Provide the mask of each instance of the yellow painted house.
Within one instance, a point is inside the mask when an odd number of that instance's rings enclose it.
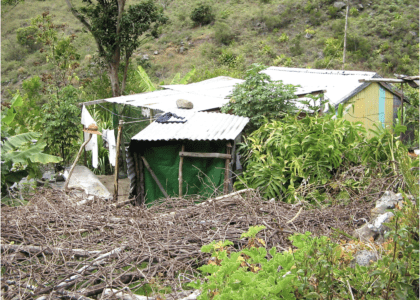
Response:
[[[385,127],[392,125],[397,115],[397,111],[401,104],[401,98],[400,94],[393,90],[389,84],[373,82],[367,82],[359,83],[360,79],[382,78],[376,72],[354,71],[326,70],[274,67],[270,67],[262,72],[268,74],[272,80],[280,80],[287,84],[300,85],[302,90],[325,90],[324,98],[328,100],[332,106],[337,107],[342,103],[347,109],[344,117],[348,120],[362,122],[367,130],[374,128],[374,124],[381,124]]]

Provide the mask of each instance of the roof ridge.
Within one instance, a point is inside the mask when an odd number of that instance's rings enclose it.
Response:
[[[374,74],[374,76],[378,74],[377,73],[372,71],[363,71],[341,70],[319,69],[294,68],[280,67],[274,66],[270,66],[270,67],[262,71],[269,70],[278,71],[293,72],[312,73],[316,74],[333,75],[360,75],[364,74],[369,75]]]

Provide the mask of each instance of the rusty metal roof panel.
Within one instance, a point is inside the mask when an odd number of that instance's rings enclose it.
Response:
[[[185,117],[186,123],[169,123],[180,121],[180,119],[172,118],[164,123],[159,123],[155,121],[132,138],[132,140],[145,141],[158,141],[163,140],[167,141],[172,140],[234,140],[242,131],[249,121],[248,118],[233,115],[218,113],[197,112],[187,111],[177,111],[176,114],[181,117]]]

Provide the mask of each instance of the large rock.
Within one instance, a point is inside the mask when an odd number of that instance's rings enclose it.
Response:
[[[365,224],[361,227],[353,231],[353,237],[358,238],[363,241],[368,241],[372,239],[375,240],[380,236],[380,232],[378,231],[376,227],[371,224],[367,223],[368,224]]]
[[[193,107],[193,103],[187,100],[182,99],[178,99],[176,102],[178,108],[185,109],[192,109]]]
[[[70,181],[68,187],[71,188],[82,189],[88,195],[93,195],[105,199],[111,199],[112,197],[111,193],[108,190],[99,180],[94,173],[84,166],[76,166],[71,176]]]
[[[346,7],[346,3],[342,2],[341,2],[337,1],[339,2],[334,2],[333,6],[336,8],[341,9],[345,7]]]
[[[375,252],[366,250],[360,250],[355,254],[355,258],[350,262],[350,266],[354,268],[356,264],[360,265],[361,266],[367,266],[372,262],[373,262],[377,261],[377,257]]]
[[[398,202],[402,200],[402,195],[400,194],[395,194],[394,192],[390,191],[386,191],[380,199],[376,201],[375,209],[374,207],[371,211],[371,215],[373,219],[385,213],[387,209],[394,209],[398,203]]]

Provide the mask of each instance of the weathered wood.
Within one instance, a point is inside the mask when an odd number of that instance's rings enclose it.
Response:
[[[140,192],[141,187],[140,186],[140,175],[139,166],[138,157],[136,153],[133,153],[133,156],[135,164],[136,180],[136,196],[137,194],[136,201],[136,205],[141,205]]]
[[[231,154],[215,153],[205,153],[187,152],[180,152],[179,155],[181,157],[192,157],[211,158],[216,158],[227,159],[231,159]]]
[[[179,197],[182,197],[183,195],[182,187],[183,183],[183,172],[182,174],[183,163],[184,157],[180,155],[179,170],[179,179],[178,177],[179,183]],[[182,145],[182,149],[180,153],[184,153],[185,149],[185,145]]]
[[[232,145],[229,141],[226,145],[226,149],[228,158],[226,158],[225,163],[225,170],[224,187],[224,194],[226,194],[228,193],[229,183],[229,168],[230,162]]]
[[[126,146],[125,144],[123,130],[125,128],[122,128],[121,139],[121,145],[122,163],[122,170],[126,175],[127,173],[127,163],[126,150]]]
[[[118,183],[119,163],[119,158],[120,150],[121,138],[123,122],[124,121],[120,120],[118,130],[117,138],[116,153],[116,157],[114,179],[114,197],[113,195],[114,200],[117,200],[118,198]]]
[[[130,202],[134,200],[132,199],[128,199],[126,200],[112,204],[111,203],[110,207],[115,208],[119,208],[126,205],[127,204],[132,203]]]
[[[2,251],[9,251],[7,250],[24,252],[32,254],[45,253],[43,254],[51,255],[55,253],[60,253],[58,252],[67,253],[73,255],[77,257],[90,257],[90,256],[99,254],[102,251],[89,251],[81,249],[70,249],[50,247],[35,246],[19,245],[11,245],[1,244],[0,247]]]
[[[145,202],[145,190],[144,173],[143,163],[142,159],[138,159],[139,163],[139,167],[140,183],[140,205],[143,205]],[[139,156],[140,158],[140,155]]]
[[[73,172],[77,162],[79,159],[84,148],[91,139],[92,138],[92,134],[90,133],[88,138],[82,145],[74,162],[71,168],[68,176],[64,185],[64,191],[67,191],[68,189],[68,185],[70,181],[71,176]]]
[[[169,197],[168,195],[161,184],[159,180],[151,168],[146,159],[142,156],[141,157],[143,161],[145,166],[155,181],[163,195],[168,198]]]

